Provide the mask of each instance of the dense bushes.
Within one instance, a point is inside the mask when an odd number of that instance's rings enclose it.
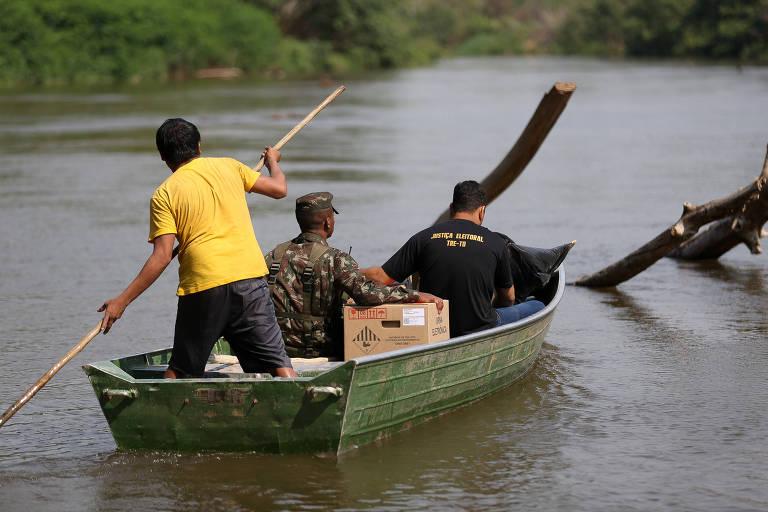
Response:
[[[768,0],[232,0],[0,0],[0,86],[129,82],[187,77],[204,67],[237,67],[254,76],[295,76],[345,73],[378,68],[393,68],[427,63],[441,55],[480,55],[538,53],[560,53],[619,56],[709,58],[768,63]]]
[[[692,57],[710,59],[722,59],[768,63],[768,0],[595,0],[583,8],[574,10],[564,25],[558,41],[560,50],[566,53],[653,57]]]
[[[3,0],[0,4],[0,79],[5,85],[20,83],[42,84],[156,80],[172,75],[182,76],[204,66],[238,66],[248,71],[271,65],[280,37],[280,31],[272,15],[236,0],[219,0],[212,2],[201,0],[134,0],[115,2],[99,0]]]
[[[308,75],[327,72],[339,73],[428,63],[440,55],[440,48],[432,40],[415,35],[402,16],[406,2],[383,0],[219,0],[123,0],[116,2],[101,0],[1,0],[0,5],[0,86],[134,82],[186,77],[205,67],[237,67],[250,74],[263,76]]]
[[[269,0],[254,1],[257,5],[271,8],[280,21],[283,31],[289,36],[310,44],[316,51],[315,61],[326,71],[354,71],[379,68],[392,68],[427,63],[440,55],[440,48],[433,40],[419,35],[408,15],[407,8],[411,0],[293,0],[289,1]]]
[[[768,63],[768,0],[505,0],[420,0],[410,2],[416,27],[449,51],[466,55],[489,54],[556,53],[609,56],[698,58]]]

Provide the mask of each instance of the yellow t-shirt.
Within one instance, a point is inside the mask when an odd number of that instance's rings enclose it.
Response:
[[[260,174],[237,160],[229,158],[205,158],[199,157],[180,167],[155,190],[150,203],[150,222],[149,241],[163,234],[175,234],[180,246],[179,259],[180,265],[178,295],[186,295],[244,279],[264,276],[269,272],[254,233],[244,191],[250,191]]]

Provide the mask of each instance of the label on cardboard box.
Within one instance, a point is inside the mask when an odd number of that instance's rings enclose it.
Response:
[[[425,308],[403,308],[403,315],[402,326],[422,326],[426,325],[425,318]]]
[[[368,326],[364,326],[356,336],[352,340],[363,353],[367,354],[374,350],[381,340]]]
[[[368,320],[387,319],[387,309],[379,307],[367,308],[359,308],[349,307],[351,308],[346,308],[348,312],[348,318],[351,320]]]

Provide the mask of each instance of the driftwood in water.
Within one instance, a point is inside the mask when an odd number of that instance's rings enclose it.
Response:
[[[696,244],[690,253],[716,253],[726,247],[731,236],[738,236],[740,242],[746,242],[754,253],[760,253],[759,239],[768,204],[768,155],[767,155],[761,174],[749,185],[726,197],[698,206],[685,203],[682,216],[679,220],[655,238],[621,260],[593,274],[581,277],[574,284],[579,286],[596,287],[606,287],[615,286],[635,276],[688,241]],[[704,232],[697,243],[694,238],[700,228],[714,221],[720,221],[713,227],[716,231],[709,235]],[[725,233],[721,223],[730,218],[729,227],[734,233]]]
[[[565,108],[572,93],[576,87],[575,83],[556,82],[550,90],[545,94],[527,125],[510,151],[491,173],[482,181],[481,185],[487,194],[490,203],[497,197],[523,172],[527,165],[531,161]],[[439,222],[449,219],[450,212],[446,210],[435,222]]]
[[[707,228],[682,244],[668,255],[673,258],[691,260],[716,259],[743,242],[753,255],[762,253],[760,238],[768,234],[763,228],[768,220],[768,192],[758,191],[750,198],[739,213],[713,223]],[[764,178],[768,177],[768,155],[767,153],[761,176]]]

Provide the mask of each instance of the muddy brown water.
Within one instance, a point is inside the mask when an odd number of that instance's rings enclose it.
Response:
[[[717,262],[703,265],[665,260],[616,290],[604,292],[568,287],[537,365],[525,380],[490,398],[336,461],[329,457],[214,454],[125,453],[117,451],[80,364],[170,345],[175,311],[176,264],[125,313],[110,335],[99,337],[0,432],[0,507],[1,511],[331,509],[440,510],[768,510],[768,259],[738,248]],[[288,200],[249,199],[255,230],[264,250],[295,234],[293,199],[309,191],[332,190],[340,212],[332,243],[351,252],[364,265],[380,264],[414,232],[427,225],[446,207],[455,181],[485,176],[510,148],[544,92],[557,80],[575,81],[579,86],[559,123],[522,177],[488,209],[487,225],[527,245],[548,246],[579,239],[565,266],[571,278],[596,269],[636,248],[678,218],[683,201],[698,203],[732,192],[758,174],[768,140],[768,69],[669,63],[629,63],[586,60],[492,58],[443,61],[435,67],[371,76],[347,82],[349,90],[285,149],[283,165],[289,179]],[[232,156],[254,164],[263,146],[278,139],[330,90],[314,82],[255,84],[217,82],[103,92],[32,92],[0,95],[0,409],[7,407],[97,321],[96,307],[123,288],[147,257],[148,197],[167,174],[153,147],[154,130],[166,117],[185,116],[200,125],[206,154]]]

